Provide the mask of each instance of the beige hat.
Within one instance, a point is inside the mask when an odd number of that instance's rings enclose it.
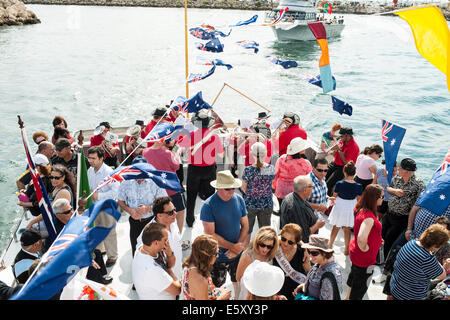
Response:
[[[279,267],[268,264],[270,263],[260,261],[255,259],[245,270],[242,278],[244,284],[248,291],[254,295],[261,297],[270,297],[278,293],[282,287],[284,283],[285,279],[285,275],[282,269]]]
[[[307,145],[306,140],[303,139],[299,137],[292,139],[287,149],[287,152],[285,152],[289,155],[293,155],[298,153],[307,149]]]
[[[141,126],[139,125],[134,125],[127,129],[126,135],[131,137],[135,136],[139,136],[139,135],[141,132]]]
[[[258,157],[258,154],[260,158],[265,158],[265,157],[267,154],[267,147],[261,142],[255,142],[251,147],[251,151],[253,155],[253,156]]]
[[[210,185],[216,189],[234,188],[237,188],[241,187],[242,183],[241,179],[233,178],[235,177],[231,174],[230,170],[223,170],[225,171],[221,171],[217,172],[217,179],[211,182]]]
[[[317,249],[326,252],[334,252],[334,250],[330,248],[329,247],[329,239],[325,237],[315,234],[311,235],[310,235],[308,243],[304,243],[301,247],[305,249]]]

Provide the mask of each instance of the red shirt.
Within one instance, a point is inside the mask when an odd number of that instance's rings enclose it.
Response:
[[[354,236],[350,242],[349,247],[349,253],[350,259],[352,263],[359,267],[364,268],[368,267],[376,263],[376,258],[382,242],[381,230],[382,226],[379,220],[375,217],[374,213],[366,209],[361,209],[356,216],[354,224]],[[364,220],[370,218],[371,218],[375,221],[369,233],[368,239],[368,243],[369,249],[367,252],[362,252],[357,244],[357,239],[361,225]]]
[[[179,145],[183,147],[190,147],[189,154],[189,163],[198,166],[208,166],[212,165],[216,163],[215,157],[217,152],[219,154],[224,152],[223,145],[221,140],[217,134],[212,134],[207,140],[202,143],[201,141],[207,136],[209,135],[210,131],[207,127],[203,129],[198,129],[190,133],[190,137],[186,137],[179,142]]]
[[[286,153],[287,149],[288,146],[292,139],[297,138],[295,137],[300,137],[305,140],[307,139],[307,135],[306,131],[297,124],[298,125],[292,125],[285,131],[280,134],[279,139],[279,152],[278,152],[280,156]]]
[[[158,122],[151,120],[146,126],[144,130],[144,139],[146,135],[147,136],[156,125]],[[148,144],[147,142],[147,147],[149,147],[153,146],[154,143],[153,142],[149,142]]]
[[[342,146],[340,150],[344,152],[345,156],[346,162],[353,161],[356,165],[356,161],[359,154],[359,147],[353,137],[352,136],[351,140],[346,143]],[[344,164],[341,159],[339,153],[340,152],[336,152],[334,161],[336,165],[343,166],[344,166]]]
[[[95,146],[101,145],[102,143],[105,139],[102,135],[103,134],[98,134],[100,135],[95,135],[91,137],[90,142],[90,147]],[[105,154],[105,159],[110,157],[110,156],[106,151]],[[113,147],[117,147],[118,145],[118,143],[116,143],[112,144]]]

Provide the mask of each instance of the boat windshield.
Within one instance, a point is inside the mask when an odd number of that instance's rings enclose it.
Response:
[[[286,22],[291,22],[295,20],[308,20],[308,21],[312,20],[316,20],[316,15],[313,11],[308,13],[299,11],[295,11],[293,12],[287,12],[284,17],[281,21]],[[267,17],[271,19],[275,19],[279,14],[279,10],[274,10],[269,13]]]

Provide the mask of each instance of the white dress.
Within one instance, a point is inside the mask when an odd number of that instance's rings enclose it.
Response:
[[[356,198],[351,200],[346,200],[341,198],[337,196],[335,201],[335,205],[333,207],[329,216],[329,223],[337,227],[354,227],[354,217],[353,210],[357,202]]]

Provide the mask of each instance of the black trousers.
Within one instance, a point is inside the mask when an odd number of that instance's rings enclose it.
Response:
[[[328,190],[328,196],[332,197],[333,193],[333,190],[336,183],[344,178],[343,168],[345,167],[337,165],[336,166],[335,162],[331,162],[328,167],[328,171],[326,177],[325,177]]]
[[[367,267],[360,267],[353,264],[352,263],[350,275],[348,276],[347,285],[351,288],[349,300],[362,300],[366,292],[367,292],[369,279],[373,273],[373,266]]]
[[[134,257],[135,252],[137,243],[137,239],[146,225],[151,221],[151,217],[139,220],[136,220],[130,217],[129,218],[130,228],[129,233],[132,250],[132,257]]]
[[[217,167],[215,164],[210,166],[196,166],[189,163],[187,173],[187,181],[186,186],[187,190],[186,217],[186,222],[190,228],[195,220],[194,209],[195,211],[195,204],[197,196],[200,196],[201,199],[205,200],[209,197],[214,194],[215,190],[210,184],[210,182],[216,179],[216,173]]]
[[[397,239],[400,235],[400,234],[406,230],[408,222],[408,215],[395,215],[389,212],[383,217],[382,224],[382,237],[384,240],[384,249],[385,261],[387,258],[390,250],[392,246]]]
[[[103,276],[107,274],[107,270],[100,250],[96,249],[94,251],[94,256],[93,260],[100,266],[100,269],[95,269],[95,268],[91,266],[89,267],[86,275],[86,279],[97,282],[102,283],[103,277]]]

